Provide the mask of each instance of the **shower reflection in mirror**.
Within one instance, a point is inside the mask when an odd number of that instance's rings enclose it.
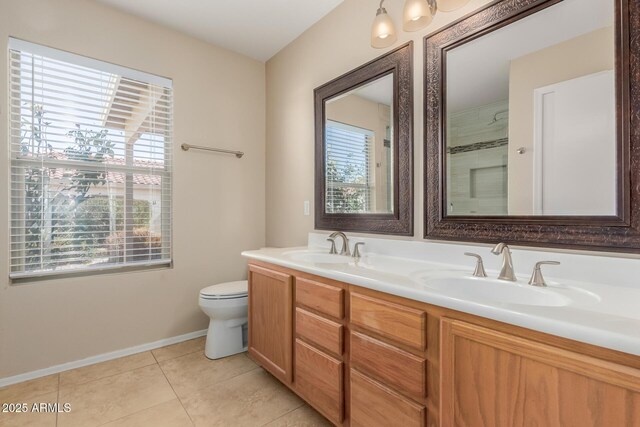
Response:
[[[448,216],[577,215],[604,216],[616,214],[616,143],[616,118],[614,2],[597,0],[566,0],[448,51],[446,55],[446,204]]]

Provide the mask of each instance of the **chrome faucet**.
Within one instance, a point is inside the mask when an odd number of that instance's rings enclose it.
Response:
[[[366,242],[356,242],[354,246],[352,257],[356,259],[356,260],[361,258],[361,255],[359,247],[366,244],[364,243]]]
[[[464,255],[476,258],[476,266],[473,275],[475,277],[487,277],[486,271],[485,271],[482,258],[481,256],[475,253],[465,252]]]
[[[554,261],[541,261],[536,263],[531,277],[528,283],[533,286],[542,287],[546,287],[547,285],[542,274],[541,267],[543,265],[560,265],[560,262]]]
[[[349,242],[347,237],[344,233],[340,231],[336,231],[329,236],[330,239],[334,239],[337,237],[341,237],[343,242],[342,247],[339,253],[341,255],[345,255],[349,256],[351,255],[349,246]]]
[[[512,261],[510,248],[504,243],[499,243],[493,248],[491,252],[496,255],[503,254],[503,260],[501,270],[498,279],[502,280],[513,281],[517,280],[515,276],[513,265]]]
[[[337,254],[337,252],[335,244],[335,240],[330,238],[325,239],[331,243],[330,252],[328,253],[333,254]]]

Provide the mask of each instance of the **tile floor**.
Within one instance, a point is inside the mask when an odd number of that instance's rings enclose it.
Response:
[[[90,427],[95,426],[124,427],[151,426],[155,427],[212,426],[324,427],[332,425],[256,364],[245,353],[214,361],[204,357],[204,337],[149,351],[5,387],[0,389],[0,403],[49,403],[70,403],[70,413],[0,413],[0,427],[16,426],[25,427]]]

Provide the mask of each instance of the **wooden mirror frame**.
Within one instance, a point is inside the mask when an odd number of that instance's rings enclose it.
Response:
[[[617,198],[617,215],[611,216],[446,216],[446,142],[444,122],[446,111],[446,52],[564,0],[498,0],[424,38],[424,137],[425,238],[443,240],[495,243],[501,241],[518,245],[626,252],[640,252],[640,130],[640,36],[640,3],[632,0],[615,0],[615,50],[616,100],[618,189]]]
[[[396,235],[413,235],[413,43],[410,42],[355,69],[315,89],[314,94],[315,122],[315,228],[322,230],[334,230]],[[325,142],[324,138],[325,122],[325,104],[330,99],[372,82],[389,74],[393,74],[393,120],[394,126],[393,143],[393,213],[354,213],[344,214],[325,213]]]

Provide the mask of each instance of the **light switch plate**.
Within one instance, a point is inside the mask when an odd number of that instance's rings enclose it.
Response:
[[[305,202],[304,200],[304,214],[305,216],[309,216],[310,214],[310,203],[307,199]]]

